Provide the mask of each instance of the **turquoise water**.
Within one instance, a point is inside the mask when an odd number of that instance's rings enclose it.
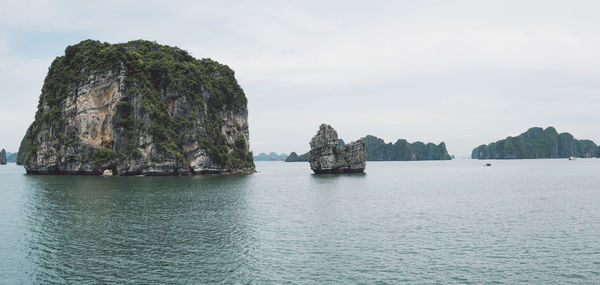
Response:
[[[258,173],[251,175],[193,177],[101,177],[27,176],[21,167],[12,164],[0,167],[0,283],[173,283],[308,283],[312,284],[343,283],[386,283],[445,284],[449,283],[504,284],[526,283],[549,284],[600,284],[600,159],[549,160],[492,161],[493,167],[483,167],[483,161],[462,160],[427,162],[369,162],[364,175],[311,175],[308,163],[257,162]]]

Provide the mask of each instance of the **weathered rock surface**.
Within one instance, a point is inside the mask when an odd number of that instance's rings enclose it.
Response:
[[[181,49],[141,40],[120,44],[111,44],[87,40],[65,49],[65,55],[56,58],[49,69],[42,91],[35,120],[28,129],[19,150],[19,160],[30,174],[72,174],[101,175],[108,169],[115,175],[176,175],[238,173],[254,173],[254,165],[249,146],[247,101],[230,68],[209,59],[197,60]]]
[[[7,160],[5,148],[4,150],[3,148],[0,152],[0,165],[3,165],[7,164]]]
[[[312,170],[317,174],[352,173],[363,173],[366,166],[365,157],[366,157],[364,141],[361,139],[350,143],[343,146],[339,146],[338,136],[336,131],[330,125],[322,124],[319,129],[318,133],[310,140],[310,165]]]

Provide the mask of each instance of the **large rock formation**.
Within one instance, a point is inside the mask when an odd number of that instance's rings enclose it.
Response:
[[[350,143],[343,146],[339,146],[338,136],[336,131],[330,125],[322,124],[319,129],[318,133],[310,140],[310,165],[312,170],[317,174],[340,173],[363,173],[366,166],[365,158],[366,156],[365,149],[365,145],[362,139]]]
[[[5,148],[4,150],[3,148],[0,152],[0,165],[3,165],[7,164],[7,160]]]
[[[254,173],[254,164],[249,148],[247,101],[230,68],[209,59],[197,60],[181,49],[141,40],[120,44],[111,44],[87,40],[76,45],[67,47],[64,56],[57,57],[50,67],[42,89],[35,120],[28,129],[19,152],[20,159],[29,174],[76,174],[99,175],[110,169],[114,175],[183,175],[213,173]]]
[[[598,155],[598,147],[592,140],[578,140],[568,133],[558,133],[555,128],[551,127],[544,129],[538,127],[534,127],[515,137],[511,137],[491,143],[488,145],[482,145],[476,148],[472,152],[472,159],[525,159],[548,158],[555,158],[580,157],[584,158],[595,157]]]

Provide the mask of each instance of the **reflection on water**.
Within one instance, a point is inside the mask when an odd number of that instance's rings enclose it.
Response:
[[[276,283],[344,284],[351,283],[481,283],[600,284],[600,193],[598,183],[599,159],[575,160],[497,161],[490,167],[483,167],[479,161],[418,162],[369,162],[366,174],[334,175],[313,175],[307,163],[257,162],[259,173],[251,175],[192,177],[115,177],[27,176],[15,165],[0,169],[0,222],[0,283],[16,284],[23,283]]]
[[[35,279],[41,283],[48,280],[76,282],[90,279],[99,282],[140,282],[145,283],[155,280],[166,282],[180,281],[185,279],[220,282],[248,272],[235,272],[241,268],[248,268],[247,264],[252,262],[252,229],[248,229],[246,213],[246,199],[250,191],[249,176],[234,176],[188,177],[86,177],[26,176],[33,187],[29,194],[27,222],[31,236],[28,243],[29,254],[36,264]]]

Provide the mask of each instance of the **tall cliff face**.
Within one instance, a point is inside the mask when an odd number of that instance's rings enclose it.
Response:
[[[0,152],[0,165],[3,165],[7,164],[7,160],[5,148],[4,150],[3,148]]]
[[[234,72],[226,66],[209,59],[196,60],[185,51],[175,48],[141,40],[120,44],[111,44],[88,40],[67,48],[64,56],[57,57],[50,67],[43,86],[35,119],[27,131],[23,141],[22,161],[28,173],[37,174],[84,174],[97,175],[108,169],[119,175],[180,175],[214,173],[247,173],[255,171],[252,155],[249,151],[248,113],[246,97],[234,77]]]
[[[555,128],[549,127],[545,129],[537,127],[533,127],[516,137],[511,137],[491,143],[488,145],[482,145],[476,148],[472,152],[472,159],[525,159],[548,158],[566,158],[571,156],[584,158],[595,157],[598,155],[598,146],[593,142],[589,140],[578,140],[568,133],[558,133]]]
[[[353,173],[363,173],[366,166],[365,157],[365,145],[362,139],[340,146],[337,133],[330,125],[322,124],[319,129],[318,133],[310,140],[310,165],[312,170],[317,174]]]

